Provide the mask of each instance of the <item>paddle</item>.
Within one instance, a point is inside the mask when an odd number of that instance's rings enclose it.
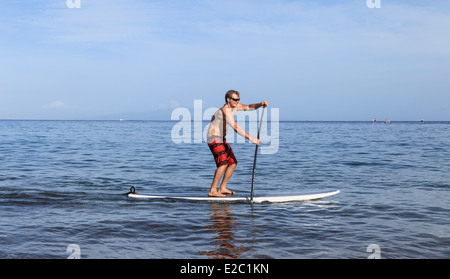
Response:
[[[257,155],[258,147],[260,145],[256,145],[255,152],[253,168],[252,182],[251,189],[251,197],[250,202],[253,203],[254,184],[255,175],[255,171]],[[264,105],[261,115],[261,119],[259,125],[258,133],[257,138],[258,139],[260,138],[260,134],[264,112],[265,107]]]

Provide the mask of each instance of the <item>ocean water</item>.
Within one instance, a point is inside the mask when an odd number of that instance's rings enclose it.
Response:
[[[283,259],[304,258],[450,258],[450,122],[394,122],[387,124],[364,122],[279,122],[279,150],[273,154],[258,154],[255,181],[255,195],[312,192],[340,189],[339,195],[316,201],[278,204],[231,204],[131,199],[125,195],[133,185],[139,193],[148,194],[168,193],[188,195],[207,194],[215,168],[213,158],[206,143],[174,143],[171,136],[174,121],[0,121],[0,258],[41,258],[62,259],[74,256],[84,259],[97,258],[201,259],[218,258],[256,259],[267,258]],[[231,143],[239,163],[228,187],[240,193],[250,193],[255,145],[248,143]]]

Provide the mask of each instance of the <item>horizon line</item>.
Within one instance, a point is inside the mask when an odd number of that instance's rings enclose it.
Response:
[[[115,121],[119,122],[136,121],[152,121],[154,122],[158,121],[163,122],[210,122],[210,120],[182,120],[160,119],[9,119],[5,118],[5,119],[0,118],[0,121]],[[390,120],[389,119],[390,123],[386,123],[385,120],[380,120],[374,123],[372,120],[276,120],[282,122],[367,122],[375,124],[379,123],[383,124],[389,124],[393,122],[421,122],[421,118],[417,120]],[[424,122],[450,122],[450,120],[424,120]],[[246,122],[259,122],[259,120],[254,121],[246,120]],[[271,120],[266,120],[267,122],[271,122]]]

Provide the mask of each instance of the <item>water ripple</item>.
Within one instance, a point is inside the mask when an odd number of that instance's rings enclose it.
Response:
[[[368,258],[367,247],[371,244],[380,245],[382,258],[449,258],[450,230],[448,225],[450,192],[450,169],[449,156],[450,126],[447,122],[422,125],[407,122],[377,125],[361,122],[280,122],[280,148],[274,155],[258,155],[255,185],[256,194],[290,193],[341,189],[341,194],[324,200],[298,203],[250,205],[131,200],[124,195],[133,185],[142,193],[178,193],[187,195],[207,193],[215,168],[207,144],[174,144],[169,137],[173,122],[139,121],[0,121],[0,165],[0,258],[67,258],[66,247],[73,243],[81,246],[81,258]],[[235,191],[249,193],[253,165],[254,145],[234,143],[233,148],[240,163],[230,182]]]

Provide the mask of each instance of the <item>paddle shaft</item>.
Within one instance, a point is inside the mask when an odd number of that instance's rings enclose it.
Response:
[[[251,188],[251,197],[250,199],[252,204],[253,202],[254,185],[255,173],[256,163],[258,147],[260,145],[256,145],[255,150],[254,162],[253,167],[252,183]],[[263,118],[264,114],[265,107],[264,106],[261,115],[261,119],[259,125],[258,133],[257,138],[258,139],[260,138],[260,134],[262,123]]]

